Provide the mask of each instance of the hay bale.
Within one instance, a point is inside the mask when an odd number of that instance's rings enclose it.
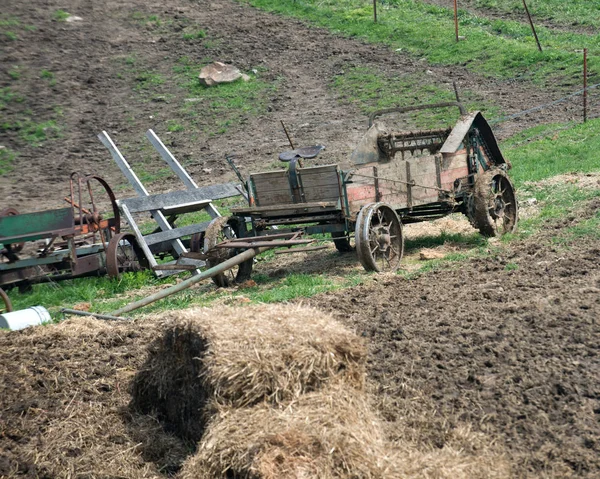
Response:
[[[200,308],[167,314],[163,335],[150,346],[148,359],[132,383],[132,407],[140,412],[157,414],[168,429],[186,438],[199,440],[212,410],[211,401],[222,406],[245,407],[264,401],[274,404],[292,400],[305,393],[317,390],[327,384],[342,381],[349,387],[360,389],[364,387],[366,351],[363,341],[329,316],[316,310],[297,306],[275,305],[259,305],[240,308],[219,308],[218,312],[212,309]]]
[[[420,479],[425,477],[435,479],[501,479],[515,477],[503,447],[497,444],[484,434],[475,432],[467,425],[460,425],[452,430],[448,435],[446,442],[441,448],[431,444],[418,444],[408,441],[394,441],[391,445],[395,452],[394,468],[396,476],[405,479]]]
[[[291,479],[376,478],[391,477],[392,459],[387,456],[386,444],[382,434],[378,418],[372,412],[365,395],[361,392],[338,385],[326,390],[305,394],[285,407],[275,407],[265,403],[250,408],[222,410],[210,423],[195,455],[185,462],[180,474],[180,479],[198,479],[241,478],[264,479],[287,478]]]
[[[503,449],[484,434],[474,432],[467,426],[456,427],[448,435],[448,440],[442,447],[405,440],[389,441],[384,432],[384,423],[374,414],[369,397],[363,392],[337,385],[328,389],[303,395],[285,407],[266,404],[241,409],[223,408],[210,422],[195,454],[184,463],[178,479],[227,479],[233,477],[239,479],[348,479],[352,478],[419,479],[497,479],[513,477],[511,468]],[[396,433],[408,432],[404,427]]]

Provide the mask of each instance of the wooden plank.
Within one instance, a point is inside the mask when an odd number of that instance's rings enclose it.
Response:
[[[301,178],[301,183],[304,188],[311,188],[327,186],[339,186],[339,179],[337,175],[334,176],[313,176],[307,178],[303,176]]]
[[[283,204],[294,204],[290,193],[285,194],[281,193],[275,193],[272,192],[256,196],[256,201],[259,206],[269,206]]]
[[[256,191],[286,190],[288,191],[290,190],[290,186],[287,178],[283,179],[273,179],[272,181],[263,179],[255,180],[253,184]]]
[[[323,174],[327,172],[336,172],[337,174],[338,169],[338,165],[324,165],[322,166],[310,167],[306,168],[302,168],[298,170],[301,175],[310,175],[314,174],[319,175]]]
[[[331,186],[320,188],[304,189],[304,195],[307,202],[330,201],[340,198],[340,192],[338,186]]]
[[[452,154],[444,154],[442,160],[441,183],[441,188],[445,190],[453,190],[454,181],[459,178],[463,178],[469,174],[467,153],[464,149]]]
[[[183,257],[183,256],[178,259],[156,265],[153,268],[158,276],[170,276],[179,272],[184,271],[188,271],[197,269],[206,265],[205,261],[188,257]]]
[[[410,206],[414,206],[425,203],[438,201],[439,195],[437,188],[438,183],[438,179],[435,158],[434,156],[426,156],[407,160],[407,164],[411,165],[411,172],[414,185],[411,189],[411,196],[412,202]]]
[[[112,155],[115,162],[129,182],[140,196],[146,196],[149,194],[137,176],[111,139],[106,131],[102,131],[98,136],[100,140]]]
[[[262,177],[275,177],[280,176],[287,177],[287,170],[277,170],[273,171],[263,172],[254,173],[250,175],[251,178]]]
[[[170,240],[192,235],[196,233],[204,232],[210,223],[209,221],[190,225],[156,233],[150,234],[143,237],[147,245],[151,245]]]
[[[161,141],[152,129],[150,129],[146,132],[146,136],[150,142],[159,153],[163,159],[181,180],[183,182],[187,189],[194,189],[198,187],[197,185],[181,165]]]
[[[167,216],[184,214],[185,213],[196,212],[202,209],[206,209],[207,206],[211,204],[211,200],[202,200],[200,201],[192,202],[171,207],[166,208],[162,208],[161,211]]]
[[[235,196],[239,196],[239,192],[236,187],[235,183],[227,183],[227,184],[204,186],[195,190],[179,191],[168,193],[118,200],[118,204],[126,204],[131,212],[134,213],[163,209],[193,202],[198,202],[206,200],[211,200]]]
[[[131,201],[139,200],[143,200],[148,197],[148,192],[133,171],[125,159],[107,133],[104,130],[98,137],[101,141],[109,150],[113,158],[128,180],[141,198],[132,198]],[[161,229],[166,230],[172,229],[169,223],[163,214],[157,208],[150,210],[150,212]],[[142,248],[143,247],[149,261],[155,263],[153,256],[143,239],[143,235],[135,233]],[[177,255],[181,255],[186,250],[180,240],[177,239],[172,242],[173,249]],[[128,219],[133,230],[137,229],[137,225],[130,213]],[[119,206],[123,212],[125,204]],[[196,270],[193,274],[200,274],[200,270]]]
[[[119,207],[133,231],[136,237],[138,244],[142,249],[148,261],[151,268],[155,266],[157,263],[155,258],[144,238],[126,204],[120,204]]]
[[[269,192],[284,193],[288,192],[291,196],[291,190],[287,182],[285,185],[269,184],[264,184],[254,185],[254,189],[256,192],[264,194]]]
[[[319,202],[315,203],[309,203],[297,204],[297,208],[295,204],[281,205],[275,206],[255,207],[233,208],[230,210],[234,213],[253,213],[274,212],[293,209],[299,209],[306,210],[310,209],[318,211],[319,210],[324,210],[330,208],[334,208],[337,206],[337,202]]]
[[[150,142],[169,166],[181,180],[188,190],[198,189],[198,186],[187,172],[162,142],[152,129],[148,129],[146,136]],[[205,208],[209,215],[213,218],[219,217],[221,216],[217,209],[209,202]]]

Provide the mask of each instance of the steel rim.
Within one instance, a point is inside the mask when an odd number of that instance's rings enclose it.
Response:
[[[106,251],[107,263],[107,272],[110,277],[120,277],[121,273],[128,272],[136,272],[146,268],[147,266],[143,252],[139,246],[134,235],[127,233],[119,233],[112,238]]]
[[[517,211],[516,200],[513,188],[509,180],[505,176],[497,175],[492,179],[491,189],[492,193],[488,210],[491,218],[494,224],[494,228],[497,233],[502,234],[513,232],[516,226],[517,218]]]
[[[399,268],[403,253],[404,246],[402,225],[395,211],[388,205],[379,203],[367,206],[358,219],[357,226],[357,248],[361,264],[369,271],[376,271],[380,272],[395,271]]]

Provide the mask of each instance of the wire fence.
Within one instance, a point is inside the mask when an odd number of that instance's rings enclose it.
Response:
[[[503,117],[497,118],[490,120],[490,124],[497,124],[511,120],[526,115],[539,111],[541,111],[565,102],[571,100],[576,97],[582,96],[584,92],[593,90],[600,87],[600,83],[598,83],[587,87],[587,88],[579,90],[561,98],[548,103],[531,108],[509,115]]]

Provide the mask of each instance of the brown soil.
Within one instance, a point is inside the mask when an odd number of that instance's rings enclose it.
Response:
[[[2,111],[3,122],[14,123],[30,118],[38,122],[54,119],[61,128],[60,137],[35,147],[21,138],[17,129],[3,132],[0,144],[19,153],[13,172],[0,177],[0,196],[5,204],[26,212],[59,206],[68,189],[68,174],[75,170],[103,175],[116,189],[120,198],[134,195],[113,160],[95,136],[106,129],[138,173],[158,172],[164,165],[142,136],[149,127],[154,129],[200,185],[235,179],[224,160],[225,153],[238,153],[240,170],[247,173],[277,162],[276,154],[289,148],[279,122],[284,119],[297,144],[325,144],[322,161],[344,163],[366,127],[366,118],[351,103],[345,102],[330,87],[332,81],[345,67],[362,66],[384,75],[423,74],[423,82],[450,89],[454,79],[461,89],[500,107],[501,112],[512,113],[562,96],[559,91],[541,90],[525,83],[497,81],[470,73],[462,67],[440,67],[387,48],[336,36],[298,21],[254,10],[231,0],[216,0],[211,2],[118,0],[104,2],[48,1],[35,0],[30,2],[12,2],[10,13],[22,26],[13,28],[19,36],[15,42],[1,37],[2,57],[0,87],[8,87],[24,101],[11,103]],[[207,57],[233,63],[246,72],[257,67],[259,79],[279,84],[258,117],[246,117],[229,128],[225,134],[216,134],[215,119],[200,112],[193,131],[167,132],[168,121],[183,122],[181,109],[190,95],[172,80],[173,67],[183,55],[199,63]],[[542,121],[536,114],[503,124],[499,133],[503,136],[543,121],[563,121],[578,115],[568,103],[546,111]],[[140,71],[160,74],[166,82],[149,90],[135,90],[140,83]],[[182,187],[172,176],[155,179],[149,188],[152,193]],[[209,41],[192,42],[182,39],[183,30],[195,26],[206,31]],[[81,22],[58,22],[52,17],[58,8],[80,17]],[[42,70],[52,72],[55,82],[40,77]],[[154,15],[161,19],[161,26],[146,20]],[[17,68],[21,78],[15,80],[9,73]],[[28,24],[37,28],[32,31],[25,28]]]
[[[0,143],[20,153],[14,172],[0,177],[1,205],[31,211],[61,204],[71,170],[101,173],[116,187],[125,181],[95,134],[107,129],[135,168],[158,169],[145,161],[144,130],[153,127],[201,185],[234,179],[223,162],[224,153],[237,152],[243,172],[266,167],[287,145],[278,120],[284,119],[298,143],[322,143],[328,146],[322,161],[343,163],[365,128],[366,118],[329,88],[332,79],[347,65],[364,66],[388,75],[429,71],[425,81],[450,87],[452,79],[509,113],[556,98],[560,92],[543,91],[518,82],[505,83],[476,76],[463,69],[431,66],[409,56],[309,27],[300,22],[260,12],[228,0],[207,2],[120,0],[97,2],[35,0],[10,3],[10,14],[37,30],[19,30],[16,42],[2,37],[0,88],[9,86],[25,98],[2,111],[3,122],[20,121],[24,115],[43,121],[53,118],[62,126],[62,137],[37,148],[21,140],[15,130],[2,135]],[[374,276],[368,285],[314,297],[308,303],[330,312],[370,340],[369,372],[391,438],[404,433],[427,448],[443,448],[451,434],[466,427],[494,438],[501,449],[506,449],[515,477],[599,477],[600,465],[600,329],[599,243],[590,239],[561,247],[550,238],[577,218],[550,228],[548,234],[505,251],[408,280],[392,275]],[[187,444],[164,433],[156,422],[127,414],[129,380],[144,362],[147,345],[158,335],[150,323],[107,325],[76,319],[62,325],[0,335],[0,477],[162,477],[177,470],[190,450]],[[174,96],[167,101],[149,101],[133,89],[136,80],[123,76],[125,59],[132,55],[143,59],[145,69],[170,76],[175,60],[185,54],[199,60],[207,56],[233,63],[245,70],[261,66],[263,80],[283,82],[259,117],[250,117],[222,135],[167,133],[166,120],[177,119],[187,93],[157,89],[155,93]],[[179,22],[187,21],[206,29],[213,46],[182,41]],[[567,105],[545,112],[544,121],[561,121],[576,116]],[[135,12],[173,20],[162,30],[133,18]],[[81,22],[63,23],[51,19],[58,8],[83,18]],[[536,116],[506,125],[504,135],[540,121]],[[174,179],[153,184],[151,192],[181,187]],[[56,85],[38,77],[43,68],[55,73]],[[16,64],[23,75],[20,81],[13,80],[8,73]],[[307,270],[322,271],[323,263],[313,262]],[[132,191],[119,189],[119,197],[130,196]],[[63,467],[56,469],[56,457],[64,458]],[[354,266],[343,262],[339,274]],[[590,205],[589,215],[597,211],[598,203]],[[201,117],[199,130],[209,122]],[[278,273],[287,274],[286,262]]]
[[[464,423],[497,439],[508,450],[516,477],[597,477],[600,470],[600,389],[600,357],[598,351],[600,303],[599,242],[590,240],[577,242],[568,247],[555,246],[550,239],[568,221],[541,237],[484,259],[474,259],[453,268],[439,270],[410,281],[394,276],[376,279],[374,283],[310,299],[309,304],[334,313],[337,318],[371,340],[370,373],[392,434],[409,423],[424,441],[443,446],[445,433]],[[600,205],[596,202],[589,207],[594,213]]]
[[[597,213],[600,204],[596,199],[579,215],[548,226],[542,235],[508,248],[409,280],[393,275],[375,275],[367,285],[318,296],[303,302],[326,311],[369,340],[368,372],[389,439],[400,445],[410,444],[433,454],[420,460],[444,470],[444,451],[461,450],[481,462],[499,454],[509,462],[513,477],[597,477],[600,469],[600,393],[599,326],[600,303],[599,244],[597,240],[580,240],[565,246],[552,241],[563,229]],[[160,477],[177,472],[194,447],[164,431],[155,419],[130,413],[130,381],[146,360],[149,343],[159,335],[155,322],[108,323],[78,318],[55,326],[32,328],[20,332],[0,333],[0,471],[1,477]],[[476,477],[464,471],[456,477]]]

